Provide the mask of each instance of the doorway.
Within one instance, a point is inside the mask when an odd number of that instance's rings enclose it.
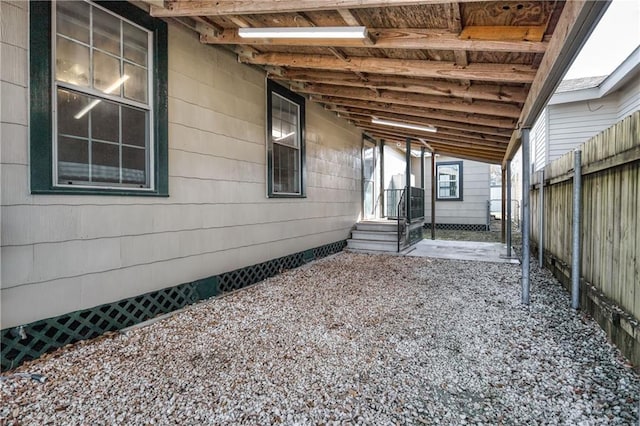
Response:
[[[363,219],[375,219],[377,216],[378,191],[376,175],[377,165],[377,146],[375,143],[365,139],[363,142],[362,161],[363,179]]]

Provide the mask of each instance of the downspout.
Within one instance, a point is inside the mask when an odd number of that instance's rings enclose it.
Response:
[[[581,174],[581,150],[575,150],[574,155],[573,202],[573,224],[572,247],[572,308],[576,310],[579,308],[580,295],[581,255],[581,193],[582,189]]]

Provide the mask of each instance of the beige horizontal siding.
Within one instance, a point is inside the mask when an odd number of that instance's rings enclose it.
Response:
[[[27,11],[14,7],[15,23],[24,22],[23,26],[4,22],[6,4],[2,3],[4,32],[0,45],[6,44],[5,34],[12,36],[11,46],[22,44],[22,50],[2,48],[17,57],[15,69],[1,72],[2,106],[0,119],[3,140],[0,170],[2,180],[1,215],[2,236],[1,263],[2,328],[28,322],[203,278],[347,238],[360,213],[360,132],[341,119],[308,101],[306,119],[307,199],[266,199],[265,76],[259,69],[239,64],[232,53],[201,44],[196,36],[180,26],[169,24],[169,198],[62,195],[32,196],[29,191],[27,94]]]

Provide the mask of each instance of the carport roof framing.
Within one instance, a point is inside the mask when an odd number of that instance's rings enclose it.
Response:
[[[441,154],[504,165],[514,156],[521,143],[521,129],[531,127],[580,49],[608,6],[607,1],[468,1],[353,0],[203,1],[181,0],[146,0],[151,16],[176,20],[199,33],[201,43],[225,46],[236,53],[240,62],[261,67],[273,79],[350,121],[372,137],[393,141],[402,141],[409,137]],[[271,39],[238,37],[238,28],[291,27],[333,27],[338,26],[365,26],[368,34],[364,39]],[[370,122],[373,117],[438,128],[438,133],[424,133],[416,130],[390,127]]]

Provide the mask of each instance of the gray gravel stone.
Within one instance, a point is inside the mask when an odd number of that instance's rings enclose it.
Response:
[[[547,272],[532,268],[532,303],[528,309],[520,304],[520,268],[510,265],[343,253],[279,275],[248,289],[192,306],[173,316],[144,327],[68,347],[20,367],[18,371],[42,374],[48,379],[43,383],[8,375],[0,381],[0,424],[377,424],[637,424],[640,380],[592,320],[570,309],[570,297]]]

